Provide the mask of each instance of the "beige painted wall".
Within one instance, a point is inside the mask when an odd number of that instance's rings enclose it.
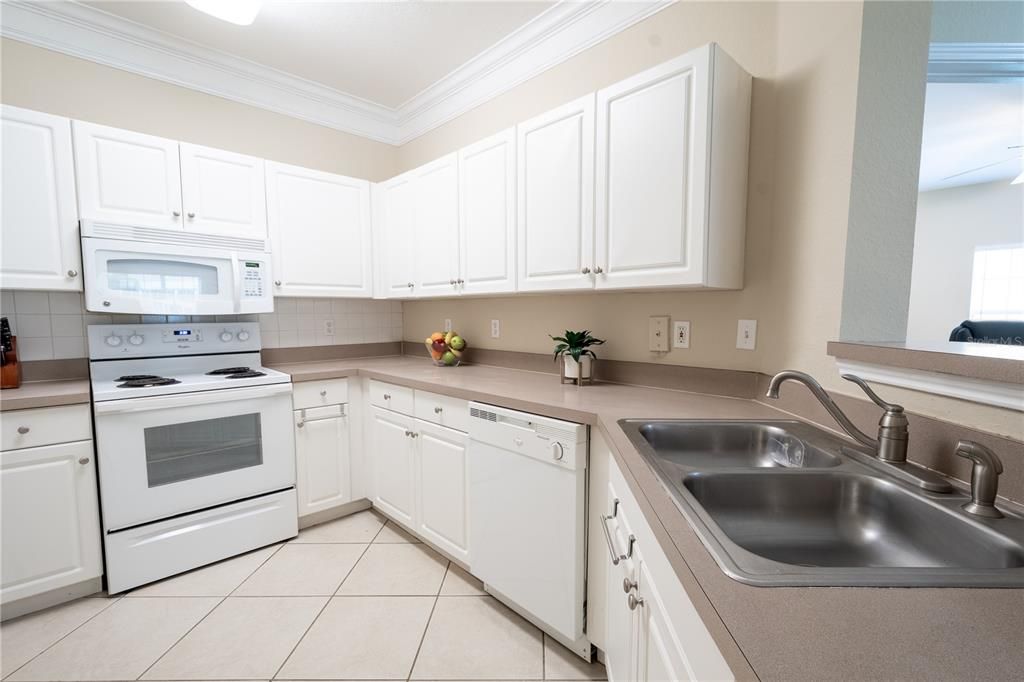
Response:
[[[0,101],[7,104],[256,156],[276,161],[372,180],[381,180],[393,176],[397,154],[395,147],[261,109],[7,39],[0,41]]]

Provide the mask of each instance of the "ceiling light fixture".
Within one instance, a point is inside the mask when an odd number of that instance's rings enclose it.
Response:
[[[228,22],[238,25],[246,26],[252,24],[261,8],[262,0],[184,0],[188,5],[199,11]]]

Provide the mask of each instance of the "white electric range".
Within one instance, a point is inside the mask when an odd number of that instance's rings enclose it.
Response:
[[[260,365],[260,337],[257,323],[182,323],[178,324],[94,325],[87,328],[108,592],[115,593],[297,535],[294,440],[292,433],[290,376]]]

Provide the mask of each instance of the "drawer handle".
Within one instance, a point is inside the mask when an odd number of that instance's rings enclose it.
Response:
[[[307,422],[316,422],[329,420],[347,416],[347,411],[345,405],[339,405],[339,414],[309,419],[306,418],[306,409],[302,409],[300,412],[300,418],[296,425],[297,428],[303,428]]]
[[[30,427],[26,426],[20,426],[16,429],[18,433],[23,435],[29,433],[30,429]]]
[[[439,406],[435,407],[434,408],[434,413],[436,414],[440,414],[443,412],[443,408]]]
[[[642,607],[645,603],[643,598],[639,598],[633,594],[629,594],[627,601],[628,606],[631,611],[635,611],[638,607]]]
[[[620,555],[614,545],[614,542],[608,527],[608,521],[616,518],[618,509],[620,502],[618,498],[613,499],[613,509],[611,515],[601,515],[602,527],[612,563],[617,566],[622,560],[628,558],[624,555]]]
[[[79,464],[84,466],[85,465],[89,464],[90,460],[91,461],[89,457],[83,457],[78,460]]]

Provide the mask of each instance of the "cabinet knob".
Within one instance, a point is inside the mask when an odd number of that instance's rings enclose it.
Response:
[[[639,586],[637,582],[627,577],[623,579],[623,591],[628,594]]]
[[[391,399],[391,395],[389,394],[383,394],[384,401],[385,400],[389,400]]]
[[[277,286],[281,286],[282,283],[281,280],[275,280],[274,283]]]
[[[405,430],[405,432],[404,432],[406,437],[410,437],[412,436],[412,432],[409,430]]]
[[[457,284],[462,285],[464,284],[464,279],[460,279],[462,278],[456,280],[456,282]]]
[[[433,410],[435,414],[440,414],[443,412],[443,408],[439,406],[433,408],[435,409]]]
[[[599,266],[598,266],[594,268],[594,272],[595,274],[599,274],[603,273],[603,269]]]
[[[631,593],[627,596],[627,603],[630,610],[632,611],[637,609],[637,607],[642,607],[644,604],[644,599],[638,597]]]
[[[588,267],[584,267],[583,269],[582,267],[581,273],[585,275],[590,273],[590,268]]]
[[[194,219],[195,217],[195,213],[193,212],[189,212],[188,211],[187,216],[190,219]]]
[[[455,279],[451,279],[450,282],[451,285],[456,285],[457,281]]]
[[[104,307],[108,307],[111,306],[111,302],[107,300],[105,300],[101,303]]]
[[[181,216],[181,212],[176,210],[172,212],[172,215],[177,218]]]
[[[89,457],[81,457],[83,458],[79,458],[78,463],[83,466],[89,464],[90,460],[91,461]]]
[[[67,271],[67,276],[71,278],[74,278],[78,276],[78,272],[73,269],[71,269]]]
[[[296,427],[299,428],[303,428],[305,424],[305,422],[300,420],[300,421],[296,423]]]
[[[326,389],[322,389],[320,392],[320,394],[323,398],[324,397],[327,395],[327,391]]]
[[[16,429],[18,433],[23,435],[28,433],[30,431],[30,427],[26,426],[20,426]]]
[[[416,438],[417,438],[419,434],[415,432],[411,432],[411,437],[415,439]]]
[[[411,289],[414,288],[414,283],[410,282],[407,285],[407,287]]]

